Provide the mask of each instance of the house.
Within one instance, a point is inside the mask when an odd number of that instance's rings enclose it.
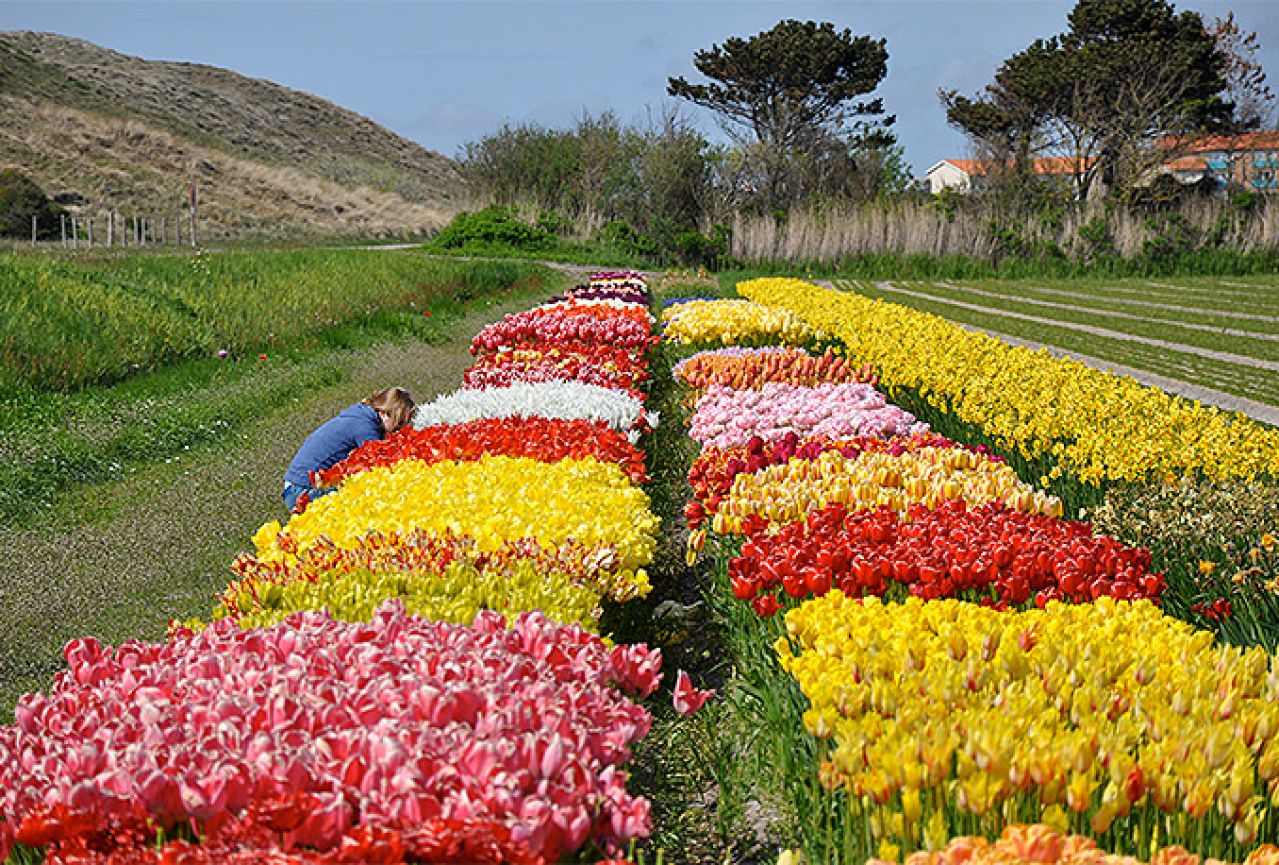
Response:
[[[929,191],[934,194],[948,188],[963,192],[967,192],[981,185],[983,178],[987,177],[998,164],[991,160],[965,159],[945,159],[928,168],[926,175]],[[1082,176],[1095,159],[1081,159],[1069,157],[1035,157],[1031,163],[1031,171],[1036,177],[1046,180],[1073,182]]]
[[[1147,181],[1159,173],[1171,175],[1181,182],[1188,184],[1210,177],[1223,187],[1228,184],[1258,191],[1279,190],[1279,131],[1264,131],[1231,136],[1216,135],[1193,139],[1186,139],[1169,136],[1160,139],[1157,146],[1170,154],[1157,171],[1147,175]],[[998,163],[988,160],[964,159],[947,159],[937,163],[928,170],[925,178],[929,191],[934,194],[948,188],[963,192],[978,188]],[[1068,157],[1038,157],[1032,160],[1032,173],[1042,179],[1077,180],[1095,161],[1095,157],[1084,159]]]
[[[1178,156],[1165,162],[1162,170],[1184,183],[1195,183],[1209,176],[1220,186],[1230,185],[1259,191],[1279,189],[1279,131],[1265,131],[1232,136],[1209,136],[1189,141],[1168,137],[1160,141],[1160,147],[1180,152]]]

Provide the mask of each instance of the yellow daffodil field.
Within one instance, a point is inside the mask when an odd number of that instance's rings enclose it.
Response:
[[[808,330],[782,332],[737,300],[697,300],[664,316],[694,458],[689,465],[688,560],[704,577],[745,689],[738,720],[760,731],[759,764],[779,777],[764,789],[784,800],[795,834],[778,863],[1125,862],[1271,862],[1279,851],[1279,613],[1273,506],[1247,499],[1247,490],[1269,490],[1279,467],[1279,433],[1245,418],[1209,409],[1042,352],[1022,350],[916,311],[795,280],[767,278],[738,284],[743,299],[797,317]],[[864,370],[899,416],[856,427],[828,425],[828,406],[851,369]],[[845,416],[878,404],[841,396]],[[822,368],[837,370],[829,384],[814,374]]]

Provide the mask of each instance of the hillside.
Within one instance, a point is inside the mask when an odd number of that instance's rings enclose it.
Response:
[[[0,32],[0,167],[17,167],[84,216],[100,216],[112,208],[122,216],[177,217],[184,212],[190,183],[198,184],[201,228],[208,234],[258,235],[335,234],[414,234],[434,230],[458,210],[466,195],[465,181],[455,162],[321,98],[226,70],[195,64],[141,60],[54,33]]]

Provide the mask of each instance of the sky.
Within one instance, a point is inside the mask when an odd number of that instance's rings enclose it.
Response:
[[[947,125],[936,94],[940,87],[976,96],[1003,60],[1036,39],[1064,31],[1073,0],[845,0],[838,2],[755,0],[416,0],[332,0],[328,2],[255,2],[72,0],[0,0],[0,29],[48,31],[84,39],[141,58],[210,64],[312,93],[364,115],[403,136],[448,156],[506,123],[567,127],[584,115],[612,111],[624,122],[642,124],[676,102],[664,93],[670,75],[703,81],[691,63],[694,52],[733,36],[750,37],[785,18],[812,19],[888,41],[888,73],[879,90],[916,177],[940,159],[970,155],[967,139]],[[1259,33],[1259,59],[1279,93],[1279,1],[1255,0],[1234,3],[1179,0],[1176,9],[1193,9],[1212,19],[1233,10],[1241,28]],[[683,102],[683,113],[715,141],[724,139],[712,114]]]

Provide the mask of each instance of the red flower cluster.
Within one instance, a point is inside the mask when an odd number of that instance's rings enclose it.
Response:
[[[757,472],[769,466],[782,464],[794,459],[813,460],[826,451],[836,450],[849,459],[866,452],[887,452],[895,455],[924,448],[965,448],[988,455],[986,448],[966,448],[932,432],[893,438],[863,437],[835,440],[820,438],[801,438],[793,432],[788,432],[780,439],[768,442],[756,435],[746,445],[720,449],[713,447],[705,448],[691,465],[688,475],[698,506],[686,508],[690,528],[697,529],[707,512],[714,513],[723,497],[728,494],[737,475]]]
[[[648,378],[647,364],[640,351],[608,345],[577,343],[550,346],[522,343],[481,356],[464,374],[464,385],[470,388],[497,387],[506,386],[518,381],[535,382],[558,380],[575,380],[612,389],[626,390],[639,399],[645,398],[638,390]]]
[[[757,523],[749,526],[740,557],[730,560],[728,572],[735,598],[753,602],[764,616],[777,610],[776,588],[793,598],[825,595],[833,586],[851,597],[888,594],[896,584],[923,599],[966,598],[1002,607],[1033,601],[1041,607],[1051,600],[1088,602],[1104,595],[1119,599],[1160,598],[1166,584],[1162,575],[1150,572],[1150,552],[1128,547],[1107,537],[1093,535],[1087,524],[1012,510],[993,502],[968,511],[962,501],[949,501],[932,510],[917,504],[901,519],[889,508],[851,513],[838,504],[810,514],[807,521],[787,524],[771,535]]]
[[[779,382],[801,386],[812,386],[828,383],[877,383],[877,378],[870,363],[856,368],[845,358],[828,351],[819,356],[812,355],[802,349],[789,348],[734,354],[708,351],[692,356],[678,365],[678,376],[693,389],[699,391],[717,383],[734,389],[757,389],[767,382]]]
[[[471,353],[476,355],[523,343],[549,344],[553,345],[584,342],[645,350],[656,342],[651,332],[653,321],[651,314],[642,306],[634,304],[616,304],[570,300],[508,315],[482,329],[472,340]]]
[[[197,633],[179,629],[167,643],[128,642],[110,651],[91,638],[72,641],[65,650],[69,671],[60,673],[50,694],[26,695],[15,708],[16,724],[0,731],[0,859],[13,841],[71,851],[78,845],[101,852],[147,844],[147,823],[167,829],[183,826],[212,834],[248,813],[247,831],[265,825],[293,844],[340,858],[354,844],[364,861],[397,861],[424,848],[423,826],[496,826],[486,837],[524,844],[534,857],[552,861],[592,840],[609,851],[648,832],[648,802],[628,795],[619,767],[651,725],[649,713],[620,694],[615,686],[646,697],[659,685],[660,654],[641,646],[610,646],[578,627],[554,624],[538,613],[522,614],[509,630],[501,616],[485,612],[469,628],[409,617],[391,600],[366,624],[333,621],[326,613],[299,613],[273,628],[242,630],[225,620]],[[437,849],[448,851],[457,837],[444,830]]]
[[[1233,614],[1231,602],[1223,597],[1209,603],[1202,602],[1193,604],[1191,609],[1210,621],[1214,622],[1229,619]]]
[[[102,828],[88,834],[74,831],[85,815],[60,806],[43,809],[26,820],[18,840],[34,848],[47,847],[46,865],[375,865],[400,865],[453,865],[459,861],[479,865],[545,865],[545,858],[530,851],[526,843],[513,839],[511,829],[496,821],[485,819],[431,819],[412,829],[393,829],[382,826],[362,825],[351,828],[334,848],[322,854],[300,847],[297,832],[308,812],[320,804],[308,794],[285,793],[251,802],[242,814],[205,822],[205,836],[199,845],[185,840],[170,840],[157,847],[156,829],[141,814],[110,818]]]
[[[544,462],[556,462],[564,459],[594,457],[599,460],[618,464],[636,484],[647,482],[644,456],[624,435],[597,421],[535,417],[482,418],[457,425],[430,426],[421,430],[405,427],[384,439],[367,442],[342,461],[318,476],[324,485],[334,486],[358,472],[408,459],[416,459],[431,463],[449,460],[474,461],[486,455],[500,455],[531,458]]]

